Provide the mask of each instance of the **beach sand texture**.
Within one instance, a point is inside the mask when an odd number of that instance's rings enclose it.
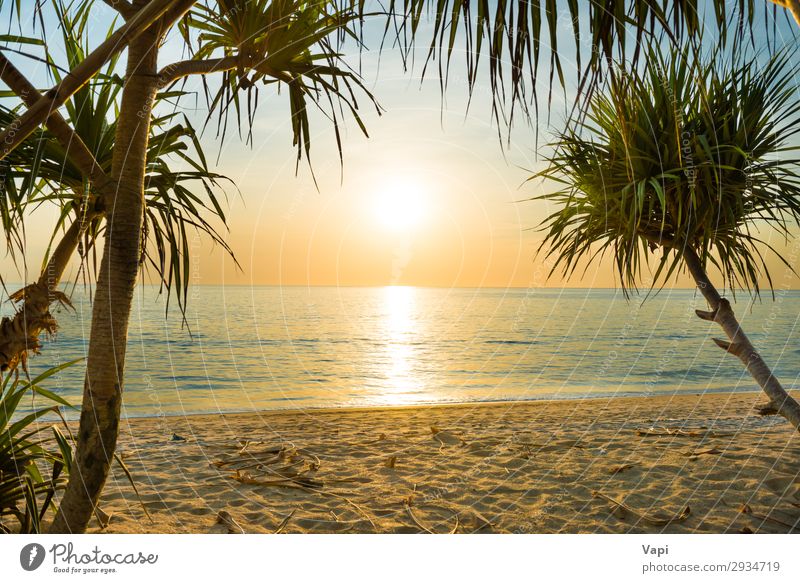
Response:
[[[554,533],[666,533],[787,532],[800,528],[800,436],[779,417],[756,417],[751,408],[765,399],[756,393],[601,399],[402,408],[256,413],[132,419],[122,425],[119,450],[136,481],[148,519],[123,473],[116,466],[103,494],[101,509],[111,517],[105,530],[93,519],[89,532],[132,533],[195,533],[239,531],[250,533],[416,533],[421,532]]]

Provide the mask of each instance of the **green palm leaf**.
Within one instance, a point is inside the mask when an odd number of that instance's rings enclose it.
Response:
[[[560,189],[536,198],[550,202],[557,209],[541,224],[545,234],[541,249],[553,263],[553,269],[569,275],[597,250],[612,254],[622,287],[633,287],[645,278],[644,269],[653,269],[656,284],[670,278],[679,267],[685,248],[692,248],[706,262],[717,265],[730,289],[748,289],[758,293],[761,276],[771,280],[763,252],[770,249],[753,233],[770,228],[789,238],[800,214],[800,177],[797,164],[800,154],[795,136],[800,130],[800,107],[792,81],[796,51],[782,51],[762,63],[745,54],[725,59],[719,51],[698,60],[691,49],[663,51],[655,44],[647,52],[648,64],[639,70],[620,65],[604,90],[594,96],[587,114],[558,135],[546,169],[534,176],[560,185]]]

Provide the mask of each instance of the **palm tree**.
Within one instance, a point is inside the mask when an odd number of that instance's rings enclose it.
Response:
[[[7,249],[12,256],[24,250],[21,235],[27,210],[45,203],[55,204],[61,213],[51,235],[51,245],[66,230],[55,249],[45,255],[38,281],[12,294],[10,299],[22,306],[14,317],[2,319],[0,338],[0,369],[5,370],[25,365],[28,354],[40,350],[40,333],[54,334],[58,325],[48,308],[54,301],[69,305],[69,298],[56,289],[75,251],[79,247],[82,263],[92,277],[96,271],[96,261],[90,262],[96,240],[104,234],[105,223],[101,209],[104,203],[103,180],[110,173],[116,124],[113,111],[119,106],[120,81],[114,78],[116,58],[111,60],[99,78],[81,88],[65,105],[67,117],[63,124],[70,127],[69,148],[65,147],[52,131],[38,130],[6,158],[0,210]],[[185,304],[189,274],[183,260],[188,255],[187,230],[196,228],[230,254],[231,250],[211,222],[216,218],[225,226],[225,216],[220,200],[220,183],[228,179],[209,170],[195,131],[187,119],[176,123],[176,113],[153,118],[148,148],[145,198],[147,202],[144,254],[146,264],[168,294],[174,291],[181,309]],[[71,63],[85,58],[89,11],[79,9],[72,14],[60,13],[63,44]],[[84,148],[95,166],[93,177],[87,177],[68,154],[76,142]],[[22,89],[34,93],[10,62],[0,55],[1,77],[12,85],[22,82]],[[0,123],[11,123],[15,116],[13,111],[0,105]],[[60,75],[59,68],[51,63],[49,69],[57,80]],[[192,193],[195,185],[205,196]],[[182,163],[183,168],[176,168],[176,162]]]
[[[729,301],[721,295],[708,277],[709,266],[719,271],[728,290],[746,289],[758,295],[761,276],[772,282],[764,253],[773,252],[792,268],[774,247],[759,237],[759,232],[771,228],[787,239],[800,218],[800,146],[790,141],[800,130],[800,107],[793,81],[795,52],[780,52],[763,64],[747,55],[724,59],[716,52],[703,59],[690,49],[662,52],[654,45],[642,70],[617,65],[607,87],[593,97],[588,112],[558,136],[546,169],[534,177],[557,182],[559,189],[535,199],[548,201],[558,207],[542,224],[545,235],[541,248],[553,262],[553,269],[570,276],[581,263],[607,253],[612,257],[623,288],[635,287],[645,269],[654,268],[654,285],[662,284],[683,268],[688,270],[711,310],[696,312],[700,318],[720,324],[728,339],[714,342],[739,359],[770,399],[770,407],[800,430],[800,405],[787,393],[748,339],[735,317]]]
[[[22,251],[22,220],[28,209],[46,203],[56,204],[61,213],[52,233],[51,243],[60,236],[60,241],[44,259],[40,276],[36,282],[11,295],[11,299],[21,305],[17,313],[0,324],[0,364],[4,370],[25,365],[28,354],[40,350],[40,333],[55,333],[58,324],[50,312],[50,305],[56,300],[69,305],[69,298],[56,288],[75,251],[79,249],[82,268],[90,278],[97,275],[97,263],[93,260],[95,243],[108,231],[105,208],[114,193],[108,187],[107,176],[111,175],[122,83],[115,75],[116,59],[112,59],[101,74],[74,94],[65,105],[67,118],[49,119],[48,129],[37,130],[5,159],[3,194],[0,205],[7,247],[12,253]],[[220,185],[226,178],[209,170],[195,130],[186,118],[172,113],[152,117],[147,125],[150,133],[145,155],[144,198],[146,207],[143,223],[141,254],[143,268],[151,270],[169,297],[174,292],[181,310],[185,308],[189,278],[189,231],[203,233],[229,253],[230,249],[214,223],[225,224]],[[63,42],[71,61],[80,61],[85,55],[89,38],[84,32],[90,21],[86,3],[70,14],[60,13]],[[5,82],[28,96],[38,93],[4,56],[0,55],[0,74]],[[0,111],[0,119],[9,125],[15,118],[14,112],[3,107]],[[156,96],[156,101],[174,99],[176,92],[164,92]],[[57,79],[60,71],[51,63],[51,72]],[[85,170],[87,158],[92,170],[91,175]],[[75,156],[76,144],[84,156]]]
[[[247,94],[249,103],[258,83],[286,83],[290,102],[298,159],[310,153],[308,102],[331,105],[326,111],[333,124],[339,141],[339,107],[349,112],[365,132],[358,110],[357,92],[373,100],[356,74],[346,68],[328,38],[337,33],[355,36],[355,12],[335,12],[333,3],[221,1],[218,12],[201,5],[186,16],[180,27],[189,48],[193,39],[189,31],[203,30],[203,45],[195,51],[194,59],[157,69],[157,51],[167,30],[193,3],[180,1],[129,43],[126,77],[113,136],[110,173],[115,192],[112,199],[103,201],[106,237],[95,293],[84,397],[74,469],[52,527],[53,532],[75,532],[85,530],[107,476],[118,433],[126,338],[132,297],[141,256],[140,241],[156,221],[144,221],[158,215],[163,225],[181,224],[180,200],[194,197],[189,189],[173,187],[175,180],[164,180],[159,206],[146,196],[154,184],[147,172],[154,167],[149,149],[157,145],[160,153],[166,144],[151,135],[160,122],[155,106],[159,93],[189,74],[223,73],[222,83],[215,94],[209,93],[209,112],[218,112],[223,128],[232,112],[241,124],[240,94]],[[161,227],[155,271],[173,278],[185,296],[188,271],[185,237]],[[131,6],[142,10],[126,15],[125,4],[121,7],[129,25],[156,3],[140,2]],[[213,50],[234,47],[234,55],[211,57]],[[184,280],[174,279],[179,257]],[[197,178],[205,178],[208,170],[199,167]],[[81,8],[87,12],[92,2],[82,2]],[[192,215],[184,223],[196,226]],[[165,91],[171,96],[180,96],[178,91]],[[92,62],[89,54],[80,63]],[[253,122],[251,109],[246,122]]]
[[[364,132],[355,92],[372,101],[359,78],[342,59],[339,49],[344,38],[361,43],[360,21],[370,15],[368,3],[354,0],[301,1],[297,0],[103,0],[121,14],[125,22],[79,61],[69,64],[69,73],[44,95],[21,86],[25,80],[17,75],[12,88],[28,108],[0,132],[0,160],[7,157],[44,123],[85,177],[92,177],[102,198],[89,212],[102,215],[106,229],[105,246],[98,274],[77,455],[73,472],[52,531],[78,532],[84,530],[104,484],[117,437],[130,306],[140,263],[142,239],[145,227],[148,156],[153,108],[159,91],[189,75],[222,74],[218,91],[209,90],[209,111],[218,113],[223,129],[231,111],[241,120],[240,96],[247,95],[246,123],[251,123],[259,84],[279,84],[288,90],[298,157],[308,156],[310,145],[308,106],[324,107],[338,129],[337,111],[349,111]],[[584,6],[574,0],[538,2],[448,0],[434,4],[423,0],[392,1],[378,16],[386,20],[386,34],[406,55],[418,36],[423,15],[430,12],[433,29],[427,60],[437,59],[442,78],[446,78],[459,27],[465,35],[468,87],[473,89],[480,70],[480,54],[488,53],[488,75],[494,98],[492,108],[499,125],[512,122],[516,106],[527,114],[540,106],[536,86],[541,59],[549,61],[550,101],[554,78],[562,88],[565,84],[558,43],[558,21],[569,19],[575,32],[579,94],[589,96],[613,55],[626,55],[633,44],[633,59],[638,60],[642,36],[666,31],[672,39],[697,38],[703,26],[712,26],[723,40],[730,34],[740,41],[753,27],[753,0],[738,0],[731,27],[726,4],[718,1],[704,23],[695,3],[670,0],[595,0]],[[114,131],[112,164],[105,172],[57,111],[116,55],[128,49],[119,113]],[[158,51],[166,34],[177,25],[193,57],[158,69]],[[71,225],[52,256],[70,257],[83,224]],[[93,0],[75,0],[72,8],[91,10]],[[50,5],[61,8],[66,0],[51,0]],[[18,12],[21,4],[16,0],[9,5]],[[788,9],[796,0],[786,0]]]

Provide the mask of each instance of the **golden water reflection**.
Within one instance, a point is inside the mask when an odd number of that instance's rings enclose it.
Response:
[[[413,340],[418,324],[415,317],[417,306],[417,291],[415,287],[401,286],[389,286],[384,289],[384,324],[386,343],[386,365],[385,374],[386,382],[384,398],[386,404],[403,404],[417,401],[419,397],[418,393],[424,386],[421,378],[415,374],[417,356]]]

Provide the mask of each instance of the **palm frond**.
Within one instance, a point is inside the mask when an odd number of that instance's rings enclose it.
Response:
[[[308,102],[322,108],[333,121],[339,146],[339,120],[342,109],[351,113],[365,133],[353,88],[374,105],[374,98],[342,56],[342,42],[349,41],[363,49],[362,22],[367,19],[385,19],[384,39],[399,49],[406,64],[412,59],[414,47],[427,47],[422,76],[437,62],[440,85],[444,92],[455,52],[463,54],[469,95],[488,74],[492,114],[499,127],[512,127],[516,111],[522,110],[526,118],[540,110],[539,82],[542,73],[547,85],[547,111],[552,107],[554,89],[577,85],[576,101],[590,98],[599,79],[614,60],[629,58],[637,64],[645,40],[663,36],[678,44],[689,38],[697,44],[706,29],[721,45],[731,41],[736,48],[752,40],[756,9],[753,0],[702,5],[693,0],[592,0],[583,4],[573,0],[495,0],[392,0],[387,4],[350,0],[230,0],[199,3],[179,25],[195,65],[228,59],[220,86],[204,85],[211,117],[216,114],[219,133],[226,134],[230,113],[234,116],[240,136],[244,128],[249,139],[260,85],[288,85],[295,144],[299,158],[307,156],[310,148]],[[567,48],[562,41],[565,27],[569,27],[576,42]],[[215,66],[207,68],[208,73],[221,70]]]
[[[782,50],[764,62],[745,53],[727,59],[717,50],[702,58],[689,48],[668,50],[652,43],[647,51],[647,65],[639,69],[619,64],[604,90],[595,95],[584,119],[577,120],[558,136],[546,169],[533,177],[553,181],[559,189],[535,198],[549,202],[557,208],[542,224],[545,235],[541,249],[553,263],[553,269],[570,276],[582,261],[597,254],[611,253],[623,288],[633,287],[644,278],[643,270],[653,267],[654,285],[671,277],[681,265],[683,250],[688,247],[721,271],[729,289],[749,289],[758,295],[761,276],[772,281],[763,252],[771,250],[757,234],[761,229],[772,229],[789,238],[800,216],[800,147],[795,139],[800,129],[800,103],[792,80],[797,71],[796,50]],[[653,257],[656,248],[663,249],[660,258]]]
[[[142,241],[142,262],[144,270],[158,282],[168,298],[174,294],[182,312],[186,306],[191,240],[198,234],[208,238],[233,257],[233,252],[225,240],[227,195],[223,187],[231,182],[222,175],[211,171],[196,132],[186,117],[179,120],[176,113],[153,118],[148,148],[145,190],[145,230]],[[79,250],[82,261],[81,271],[92,279],[98,268],[95,245],[105,233],[105,220],[102,214],[88,214],[99,202],[94,186],[70,159],[68,153],[49,131],[40,128],[0,163],[8,170],[1,176],[4,186],[0,200],[0,216],[8,247],[16,252],[24,248],[24,218],[32,209],[44,204],[55,205],[60,210],[42,265],[46,264],[50,248],[72,221],[89,216]],[[117,59],[113,57],[93,80],[80,89],[65,103],[66,119],[91,152],[99,165],[107,174],[111,173],[116,127],[122,80],[117,74]],[[86,32],[91,23],[92,0],[81,0],[64,5],[60,0],[53,0],[58,16],[62,45],[70,66],[86,58],[93,40]],[[0,106],[0,125],[12,124],[18,111]],[[49,72],[58,83],[63,73],[48,54]],[[156,106],[181,94],[175,91],[158,94]],[[115,28],[111,23],[107,35]]]
[[[308,159],[311,147],[310,110],[318,109],[332,122],[341,160],[341,122],[346,112],[366,136],[367,131],[361,116],[361,106],[358,95],[380,115],[380,110],[374,97],[364,84],[358,73],[350,68],[340,54],[337,41],[347,38],[358,42],[359,36],[357,27],[362,15],[356,10],[354,3],[329,1],[315,2],[292,0],[229,0],[221,2],[199,3],[180,24],[180,30],[197,63],[220,58],[234,59],[236,66],[223,71],[221,80],[216,90],[204,85],[209,111],[209,120],[216,116],[219,135],[224,136],[228,127],[229,115],[233,115],[240,137],[245,127],[247,141],[252,140],[252,124],[259,102],[259,90],[266,86],[287,85],[294,144],[297,150],[298,164],[304,157]]]
[[[40,533],[42,521],[48,511],[55,509],[54,493],[64,488],[72,459],[72,447],[64,438],[57,425],[42,423],[42,419],[45,415],[57,413],[60,406],[72,408],[63,398],[41,386],[45,379],[78,362],[73,361],[49,369],[32,380],[21,380],[18,375],[8,373],[0,382],[0,533]],[[36,408],[28,412],[20,410],[23,397],[35,395],[49,402],[49,406]],[[12,531],[12,521],[17,524]]]

